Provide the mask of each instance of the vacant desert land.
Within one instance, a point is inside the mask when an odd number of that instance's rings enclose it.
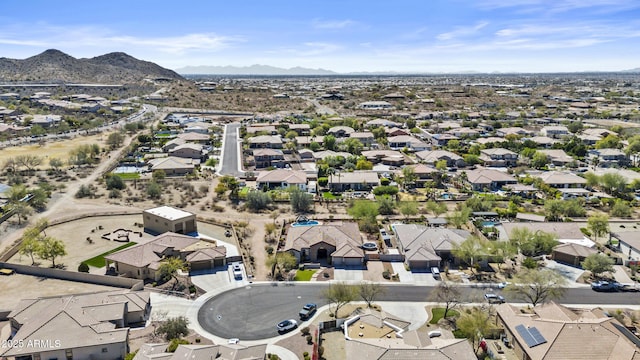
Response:
[[[87,136],[79,136],[69,139],[64,139],[57,141],[48,141],[42,145],[35,143],[27,145],[15,146],[11,146],[0,149],[0,167],[9,158],[25,154],[42,156],[48,159],[57,158],[66,162],[69,156],[70,151],[81,145],[85,145],[98,144],[101,148],[105,147],[105,143],[109,133]],[[48,160],[43,161],[43,167],[48,167]]]

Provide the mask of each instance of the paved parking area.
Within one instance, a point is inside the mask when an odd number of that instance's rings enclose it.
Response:
[[[193,284],[208,292],[229,286],[236,283],[245,285],[246,279],[240,280],[239,281],[234,279],[232,271],[230,267],[220,267],[210,271],[196,272],[191,274],[191,280]]]
[[[427,272],[413,272],[406,270],[404,263],[398,262],[392,262],[392,267],[394,271],[398,276],[400,283],[411,283],[421,285],[426,285],[435,286],[440,282],[434,279],[432,274]]]
[[[545,267],[549,268],[554,270],[567,279],[567,286],[578,286],[577,281],[584,272],[585,270],[559,263],[553,260],[545,259]]]
[[[349,282],[360,282],[364,280],[364,270],[356,269],[342,269],[334,268],[334,280],[338,281]]]

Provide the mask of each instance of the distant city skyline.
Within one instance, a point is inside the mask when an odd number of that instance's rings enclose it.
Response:
[[[173,69],[191,66],[229,66],[244,67],[256,64],[285,68],[299,67],[330,70],[340,73],[366,72],[433,73],[486,72],[559,72],[618,71],[640,68],[640,2],[625,0],[459,0],[337,1],[333,0],[304,2],[279,0],[226,2],[210,1],[114,0],[107,2],[58,2],[34,0],[27,2],[5,1],[0,16],[0,56],[21,59],[35,55],[47,49],[57,49],[77,58],[90,57],[118,51]]]

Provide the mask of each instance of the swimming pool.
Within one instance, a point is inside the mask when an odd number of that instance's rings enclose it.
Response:
[[[114,169],[113,173],[134,173],[141,172],[145,169],[143,167],[127,166],[120,166],[115,169]]]
[[[313,220],[308,220],[306,221],[296,222],[292,223],[292,227],[309,226],[319,225],[320,223],[319,221]]]
[[[494,226],[499,224],[499,222],[489,221],[484,221],[480,224],[482,224],[482,227],[494,227]]]

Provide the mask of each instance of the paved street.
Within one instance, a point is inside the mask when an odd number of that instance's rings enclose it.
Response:
[[[207,300],[197,311],[197,321],[202,329],[221,338],[239,338],[243,340],[254,340],[271,338],[278,336],[275,326],[277,322],[290,318],[298,319],[298,311],[305,303],[314,302],[320,306],[327,305],[320,292],[329,284],[290,284],[278,283],[276,287],[271,284],[251,284],[222,293]],[[638,294],[630,293],[597,293],[588,288],[569,288],[560,301],[565,304],[637,305]],[[421,306],[429,300],[429,293],[432,287],[409,285],[386,285],[388,291],[378,301],[405,302],[413,302]],[[486,291],[501,294],[501,290],[470,286],[462,288],[464,302],[481,302]],[[406,314],[417,314],[416,309],[407,309]],[[507,301],[516,302],[507,295]]]
[[[221,157],[220,174],[225,175],[232,175],[238,177],[244,176],[244,172],[241,171],[241,154],[239,153],[241,148],[241,143],[239,140],[239,136],[238,132],[241,125],[240,123],[230,123],[225,126],[222,155]]]

